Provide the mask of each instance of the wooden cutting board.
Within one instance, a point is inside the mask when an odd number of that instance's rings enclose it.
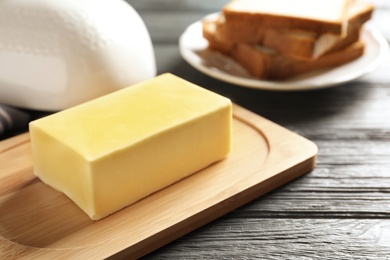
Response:
[[[0,142],[0,258],[40,258],[51,259],[59,256],[71,259],[82,259],[119,258],[124,256],[128,259],[140,257],[250,201],[312,170],[316,164],[317,146],[310,141],[247,110],[238,106],[234,106],[233,135],[233,149],[228,158],[209,167],[148,197],[102,220],[92,221],[70,200],[66,196],[44,184],[33,175],[28,133]]]

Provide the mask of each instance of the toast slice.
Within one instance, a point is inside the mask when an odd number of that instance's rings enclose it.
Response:
[[[230,41],[222,40],[218,37],[217,29],[217,25],[215,21],[215,19],[203,19],[202,22],[202,32],[203,36],[208,42],[208,48],[223,53],[221,54],[230,55],[232,50],[233,50],[235,43]]]
[[[203,20],[203,37],[208,40],[209,49],[220,52],[232,58],[252,75],[257,78],[261,79],[282,80],[294,77],[306,73],[318,70],[332,68],[354,60],[362,56],[364,52],[364,44],[358,41],[341,49],[327,54],[317,59],[307,60],[298,59],[278,53],[276,50],[257,45],[242,43],[235,43],[220,41],[216,36],[216,27],[214,21]]]
[[[371,18],[374,10],[374,6],[367,2],[358,0],[353,3],[347,11],[347,22],[348,28],[345,36],[341,36],[330,33],[319,33],[303,30],[297,30],[275,29],[252,23],[246,25],[244,21],[234,22],[226,22],[223,15],[215,19],[217,37],[219,41],[240,43],[257,44],[274,49],[283,54],[297,58],[308,59],[315,59],[328,52],[340,49],[355,42],[359,39],[359,34],[361,26]]]
[[[252,45],[244,44],[237,44],[232,50],[231,57],[251,74],[257,78],[261,79],[282,80],[295,77],[309,72],[336,67],[345,64],[362,56],[364,52],[364,44],[359,41],[342,49],[325,55],[315,60],[299,60],[286,56],[275,53],[273,50]]]
[[[300,31],[288,32],[281,32],[273,30],[268,30],[262,42],[262,46],[274,49],[284,55],[293,57],[297,59],[316,59],[327,53],[338,50],[359,40],[360,34],[360,28],[357,29],[343,37],[329,33],[325,33],[320,35],[313,35],[305,31],[299,32]]]
[[[236,22],[248,24],[262,24],[263,26],[278,29],[298,29],[312,31],[319,33],[331,33],[343,36],[346,32],[346,15],[349,8],[355,0],[328,0],[324,1],[302,0],[271,0],[233,0],[223,7],[223,12],[227,23],[236,23]]]

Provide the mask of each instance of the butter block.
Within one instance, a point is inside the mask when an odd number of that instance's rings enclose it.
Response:
[[[32,148],[34,173],[45,183],[64,193],[72,200],[93,220],[101,219],[214,163],[225,158],[229,154],[231,143],[231,131],[232,109],[230,100],[168,73],[57,113],[31,122],[29,126]]]

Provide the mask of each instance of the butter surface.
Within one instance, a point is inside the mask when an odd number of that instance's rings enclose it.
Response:
[[[71,199],[94,220],[103,218],[225,157],[230,150],[231,128],[231,101],[226,98],[190,83],[171,74],[164,74],[155,78],[35,121],[30,123],[30,132],[33,155],[34,173],[44,182],[67,195]]]

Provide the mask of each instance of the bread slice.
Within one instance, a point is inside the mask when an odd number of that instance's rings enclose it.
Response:
[[[252,75],[260,79],[282,80],[318,70],[332,68],[354,60],[362,56],[364,52],[364,44],[359,41],[338,51],[332,52],[314,60],[299,60],[286,56],[278,54],[272,50],[252,45],[244,44],[238,44],[232,49],[231,56]]]
[[[227,22],[222,15],[215,20],[217,37],[219,41],[241,43],[257,44],[274,49],[283,54],[304,59],[315,59],[328,52],[340,49],[357,41],[358,39],[361,26],[371,18],[374,10],[374,6],[367,2],[358,0],[353,3],[347,11],[347,22],[348,28],[345,36],[341,36],[330,33],[319,33],[303,30],[296,30],[276,29],[265,27],[262,25],[252,23],[247,25],[244,21],[234,22]]]
[[[219,41],[216,35],[216,27],[214,21],[203,20],[203,37],[208,40],[209,48],[222,53],[233,58],[239,64],[255,77],[261,79],[282,80],[294,77],[306,73],[318,70],[330,68],[341,65],[356,59],[362,56],[364,52],[364,44],[360,41],[336,51],[327,54],[317,59],[307,60],[298,59],[280,54],[275,50],[257,45],[242,43],[234,43]]]
[[[342,37],[330,33],[326,33],[319,35],[312,35],[305,31],[300,32],[296,31],[292,32],[281,32],[273,30],[268,30],[261,44],[265,47],[271,48],[284,55],[290,56],[299,59],[316,59],[327,53],[340,49],[353,43],[359,40],[360,34],[360,28],[358,28],[344,37]]]
[[[208,48],[222,53],[229,56],[234,47],[235,43],[233,42],[222,40],[217,37],[217,31],[216,20],[211,18],[212,19],[203,19],[202,22],[202,32],[203,36],[208,42]]]
[[[298,29],[312,31],[319,33],[332,33],[342,35],[346,33],[346,15],[347,11],[354,0],[328,0],[324,1],[302,0],[249,0],[233,0],[223,7],[223,12],[227,23],[243,22],[247,24],[260,24],[265,27],[280,29]]]

